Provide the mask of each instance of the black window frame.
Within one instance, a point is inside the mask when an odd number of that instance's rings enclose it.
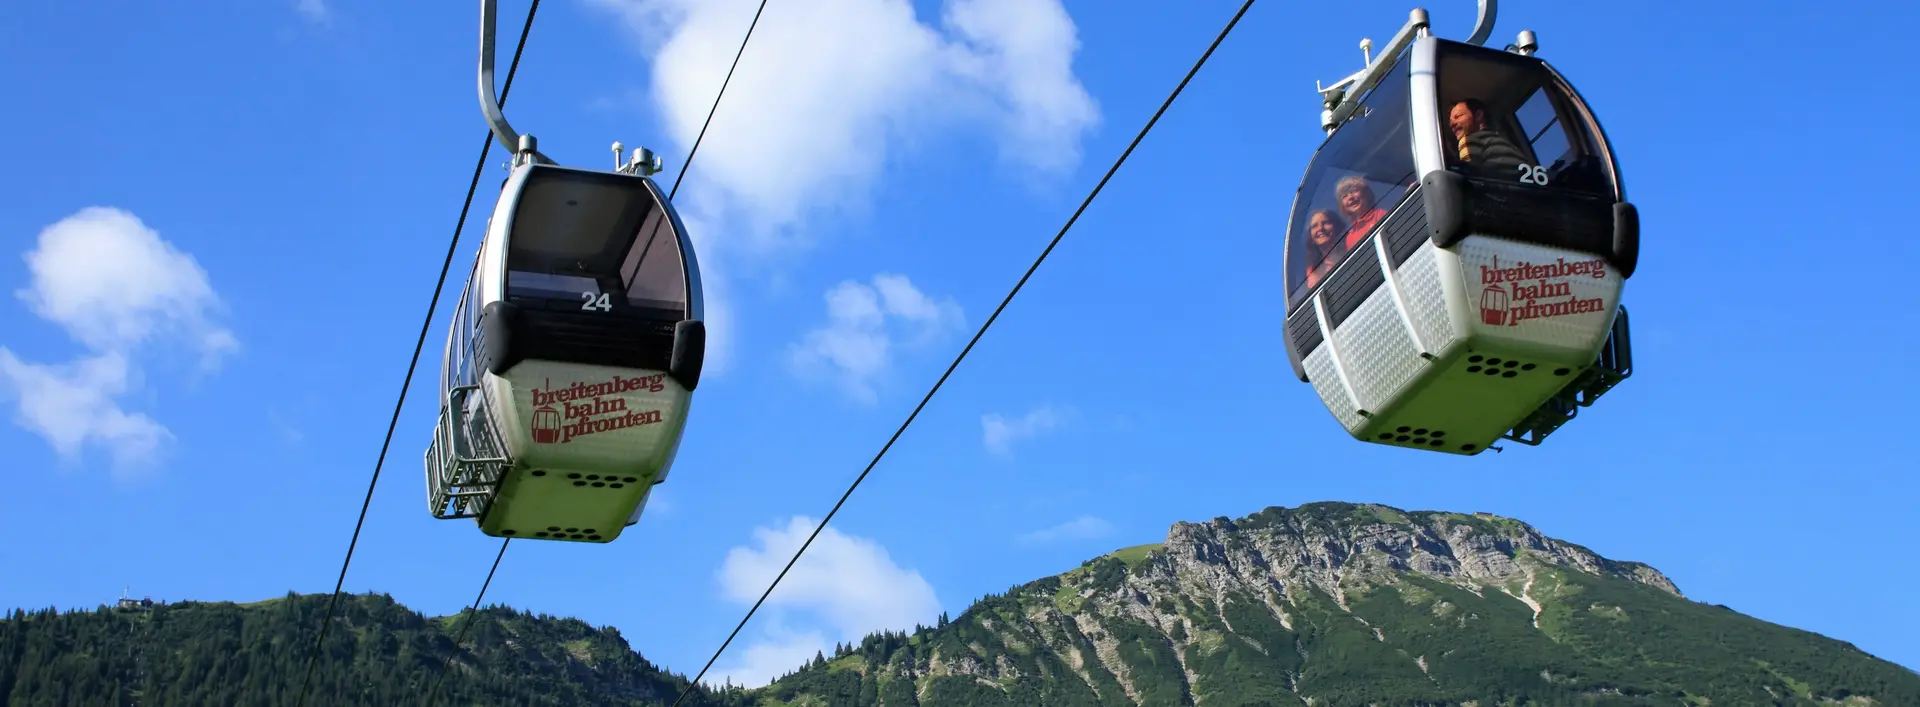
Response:
[[[1382,73],[1380,81],[1360,99],[1360,107],[1316,149],[1297,187],[1289,217],[1283,262],[1288,314],[1295,311],[1357,252],[1365,251],[1391,213],[1417,190],[1418,168],[1412,135],[1413,101],[1410,46]],[[1305,284],[1308,264],[1306,223],[1312,213],[1329,208],[1339,211],[1335,186],[1344,178],[1355,174],[1367,179],[1376,196],[1369,210],[1378,209],[1384,213],[1348,252],[1344,252],[1313,287]]]

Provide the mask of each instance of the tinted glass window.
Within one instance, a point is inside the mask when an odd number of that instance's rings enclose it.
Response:
[[[679,310],[684,304],[686,292],[685,276],[678,240],[672,221],[664,209],[654,209],[648,216],[621,269],[621,278],[629,303],[635,306]]]
[[[1362,107],[1325,142],[1313,159],[1296,194],[1289,229],[1287,260],[1289,302],[1297,304],[1351,253],[1357,250],[1380,221],[1403,199],[1416,181],[1408,126],[1409,86],[1404,61],[1388,70],[1378,85],[1363,99]]]
[[[507,260],[507,294],[510,299],[541,302],[540,308],[648,314],[677,320],[684,315],[686,295],[678,237],[657,194],[641,177],[555,168],[536,168],[524,184],[514,219]]]
[[[1444,42],[1437,47],[1440,121],[1447,169],[1473,177],[1548,189],[1575,191],[1612,198],[1616,193],[1609,168],[1598,149],[1592,120],[1570,98],[1570,90],[1537,59],[1491,49]]]

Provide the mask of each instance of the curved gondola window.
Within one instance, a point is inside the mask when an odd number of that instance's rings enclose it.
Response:
[[[1289,303],[1296,305],[1362,244],[1387,213],[1393,210],[1417,181],[1408,129],[1409,84],[1404,62],[1390,69],[1362,102],[1362,107],[1328,139],[1316,153],[1295,196],[1287,256]]]
[[[676,320],[686,305],[686,285],[683,259],[673,221],[664,207],[650,211],[640,229],[636,240],[621,268],[621,277],[628,301],[633,307],[675,314]]]
[[[1539,188],[1558,189],[1611,198],[1617,194],[1609,168],[1598,148],[1593,120],[1572,100],[1565,84],[1538,59],[1479,47],[1444,44],[1437,48],[1438,101],[1448,169],[1475,178]]]
[[[611,314],[677,321],[685,316],[686,296],[677,235],[656,194],[640,177],[560,168],[537,167],[528,177],[516,209],[508,251],[506,292],[509,299],[532,309],[602,315]]]

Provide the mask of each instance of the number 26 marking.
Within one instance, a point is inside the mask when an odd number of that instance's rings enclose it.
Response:
[[[1520,173],[1519,181],[1524,184],[1548,185],[1548,171],[1542,166],[1521,164],[1517,166]]]
[[[604,312],[611,311],[610,296],[605,293],[582,292],[581,295],[585,302],[582,306],[582,311],[600,311]]]

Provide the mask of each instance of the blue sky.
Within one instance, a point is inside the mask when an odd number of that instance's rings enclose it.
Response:
[[[1362,35],[1384,44],[1411,6],[1370,1],[1258,4],[936,399],[711,675],[755,681],[873,628],[902,628],[1121,546],[1161,540],[1170,524],[1328,499],[1509,515],[1613,558],[1650,562],[1693,598],[1838,638],[1905,665],[1920,666],[1909,546],[1920,493],[1909,459],[1914,335],[1907,272],[1920,246],[1880,215],[1908,198],[1895,158],[1920,152],[1899,30],[1920,18],[1906,3],[1610,3],[1605,10],[1532,0],[1503,2],[1492,45],[1528,28],[1601,115],[1646,228],[1645,253],[1626,295],[1635,319],[1637,375],[1542,446],[1465,459],[1366,445],[1350,440],[1288,368],[1280,334],[1283,213],[1320,134],[1314,85],[1358,69]],[[484,131],[473,95],[476,7],[353,0],[145,3],[26,3],[0,14],[0,121],[14,166],[0,180],[0,303],[0,446],[8,458],[0,606],[92,606],[132,589],[161,599],[248,600],[331,589]],[[612,545],[515,544],[487,599],[616,626],[651,660],[695,672],[810,526],[837,498],[1239,5],[1235,2],[1082,1],[1005,3],[882,0],[773,0],[680,196],[702,246],[718,347],[675,468],[641,523]],[[610,167],[612,140],[657,149],[674,176],[754,8],[750,0],[546,0],[507,108],[562,163]],[[433,521],[424,508],[421,470],[449,304],[440,306],[345,588],[384,591],[427,613],[452,613],[471,600],[499,544],[466,521]],[[1437,34],[1465,37],[1474,7],[1464,0],[1429,7]],[[495,154],[469,221],[482,224],[503,173]],[[501,4],[502,71],[527,4]],[[830,316],[829,292],[847,313],[878,302],[875,319]],[[478,228],[462,237],[455,278],[466,271]]]

